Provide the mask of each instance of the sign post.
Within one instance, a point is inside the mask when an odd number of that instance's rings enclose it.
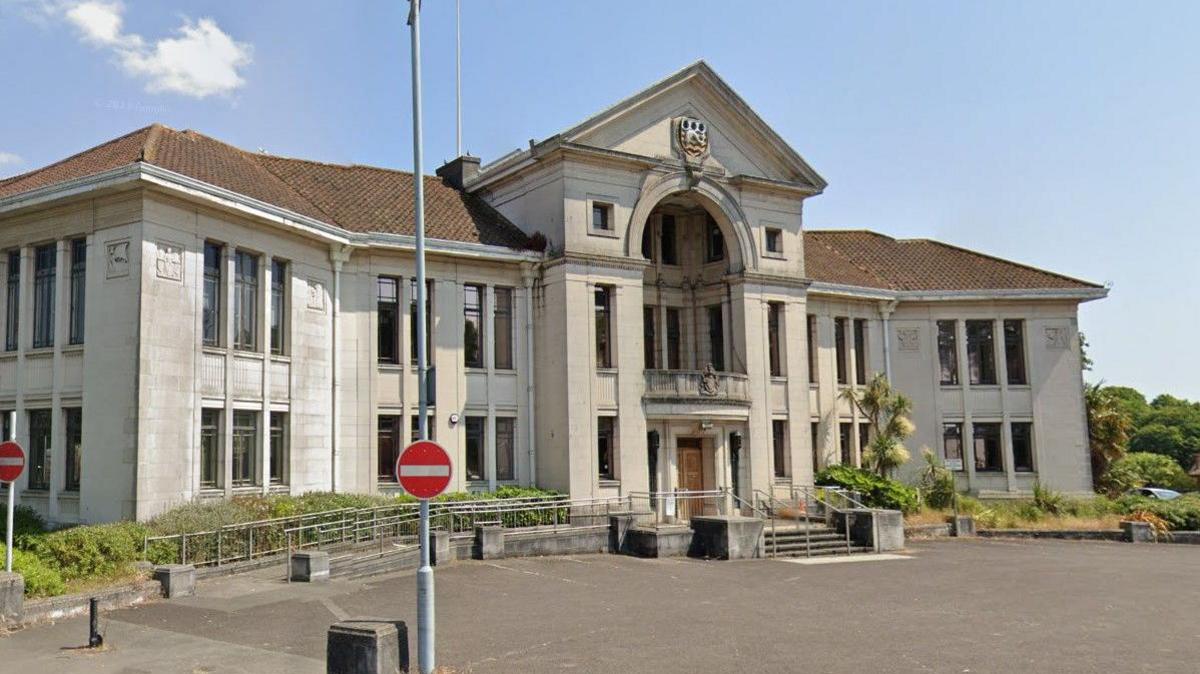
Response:
[[[23,472],[25,465],[25,453],[19,444],[11,440],[0,443],[0,482],[7,483],[7,510],[5,552],[5,571],[12,572],[13,551],[12,544],[14,524],[14,516],[16,481]]]

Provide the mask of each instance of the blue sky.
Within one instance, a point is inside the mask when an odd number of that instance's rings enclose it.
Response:
[[[1110,297],[1080,310],[1097,365],[1090,378],[1200,399],[1200,370],[1191,345],[1200,328],[1194,288],[1200,287],[1200,122],[1199,3],[1055,2],[800,2],[463,0],[465,147],[487,161],[532,139],[548,136],[700,57],[705,59],[830,182],[827,193],[808,202],[805,226],[872,228],[897,237],[932,237],[1114,286]],[[155,121],[200,131],[243,147],[330,161],[411,167],[407,2],[234,2],[0,0],[0,63],[5,63],[0,125],[0,175],[17,174]],[[454,155],[453,0],[425,0],[423,22],[427,169]]]

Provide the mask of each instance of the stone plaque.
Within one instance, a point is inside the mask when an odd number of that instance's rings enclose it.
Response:
[[[325,290],[322,283],[313,279],[308,279],[307,284],[308,292],[307,307],[312,310],[316,310],[320,311],[325,309]]]
[[[126,239],[109,242],[106,245],[106,278],[112,279],[113,278],[128,276],[130,265],[130,241]]]
[[[161,241],[157,243],[156,274],[159,278],[175,281],[183,281],[183,249],[181,245],[173,243]]]
[[[1049,326],[1044,328],[1044,334],[1046,347],[1052,349],[1066,349],[1069,345],[1069,330],[1064,327],[1057,327]]]
[[[899,351],[905,351],[912,352],[920,350],[920,332],[919,328],[912,327],[896,328],[896,338],[899,345]]]

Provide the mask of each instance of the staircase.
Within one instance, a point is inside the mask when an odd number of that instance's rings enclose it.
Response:
[[[798,523],[794,520],[776,520],[774,528],[769,520],[764,528],[763,556],[769,558],[830,556],[872,552],[871,548],[858,545],[852,540],[847,540],[846,535],[820,523]]]

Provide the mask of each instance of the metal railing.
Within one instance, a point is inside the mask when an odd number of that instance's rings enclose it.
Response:
[[[835,513],[843,514],[858,509],[871,510],[858,500],[858,495],[850,491],[834,487],[817,487],[801,485],[792,485],[789,490],[789,501],[784,501],[767,492],[755,489],[756,509],[767,514],[771,533],[772,547],[772,556],[778,556],[777,520],[794,520],[797,528],[803,530],[805,537],[805,553],[810,558],[812,554],[811,525],[814,520],[829,524]],[[844,519],[844,537],[847,554],[851,553],[850,521],[847,515]]]
[[[680,490],[670,491],[640,492],[631,492],[629,496],[632,509],[638,512],[652,514],[654,524],[661,523],[685,522],[696,516],[727,514],[730,492],[725,489],[701,490]]]

